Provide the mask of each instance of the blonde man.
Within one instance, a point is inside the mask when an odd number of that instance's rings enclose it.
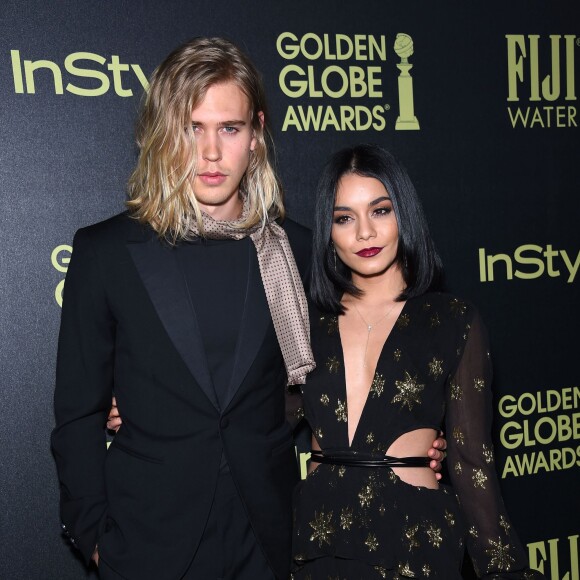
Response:
[[[139,159],[129,185],[128,212],[77,232],[66,286],[59,343],[55,404],[57,424],[52,439],[61,486],[62,526],[88,561],[98,561],[100,577],[163,580],[225,578],[248,579],[287,578],[289,565],[291,491],[298,478],[291,429],[285,417],[285,385],[301,383],[313,365],[308,338],[307,309],[299,272],[305,274],[311,239],[306,229],[288,220],[278,226],[284,212],[279,184],[268,158],[265,96],[257,70],[238,48],[225,40],[198,38],[175,50],[154,72],[138,128]],[[113,391],[124,421],[109,450],[105,449],[103,431]]]

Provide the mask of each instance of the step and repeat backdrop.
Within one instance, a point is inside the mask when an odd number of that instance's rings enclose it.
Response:
[[[262,71],[267,89],[279,171],[284,184],[289,217],[312,227],[314,185],[326,157],[338,148],[360,142],[378,143],[395,153],[407,167],[423,201],[433,234],[445,264],[449,289],[478,305],[490,331],[494,363],[496,464],[509,513],[529,552],[531,564],[553,580],[579,580],[580,486],[580,292],[580,130],[580,9],[577,0],[550,3],[538,0],[417,2],[361,1],[230,2],[223,0],[112,1],[61,0],[57,2],[4,0],[0,5],[0,413],[0,578],[61,580],[91,577],[60,533],[57,480],[49,445],[56,346],[63,289],[75,230],[124,209],[126,181],[135,161],[134,122],[151,71],[174,47],[195,36],[225,36],[244,48]]]

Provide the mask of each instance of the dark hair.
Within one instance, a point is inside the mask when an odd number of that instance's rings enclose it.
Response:
[[[398,246],[396,259],[401,269],[406,287],[396,300],[400,301],[420,295],[428,291],[441,289],[443,285],[443,267],[432,240],[421,204],[414,187],[406,171],[391,153],[378,146],[362,144],[336,152],[326,164],[319,179],[316,195],[315,224],[313,239],[312,274],[310,289],[311,298],[321,310],[338,314],[345,313],[340,301],[345,292],[358,297],[362,292],[352,281],[350,269],[338,258],[333,250],[331,238],[335,200],[340,179],[346,174],[355,174],[365,177],[371,177],[380,181],[390,195],[398,226]]]

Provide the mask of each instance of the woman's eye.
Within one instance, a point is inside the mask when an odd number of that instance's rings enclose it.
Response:
[[[376,215],[381,216],[390,214],[392,210],[392,208],[388,207],[378,207],[380,208],[376,208],[373,213]]]
[[[350,222],[350,216],[344,215],[340,215],[342,216],[338,216],[334,219],[334,223],[341,225],[344,224],[348,223],[349,220]]]

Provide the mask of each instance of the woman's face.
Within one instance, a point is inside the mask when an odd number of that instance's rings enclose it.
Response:
[[[338,257],[351,269],[353,276],[370,277],[379,276],[389,270],[395,263],[398,244],[398,227],[390,195],[380,181],[374,178],[365,177],[352,173],[345,175],[340,179],[336,197],[331,235]]]

